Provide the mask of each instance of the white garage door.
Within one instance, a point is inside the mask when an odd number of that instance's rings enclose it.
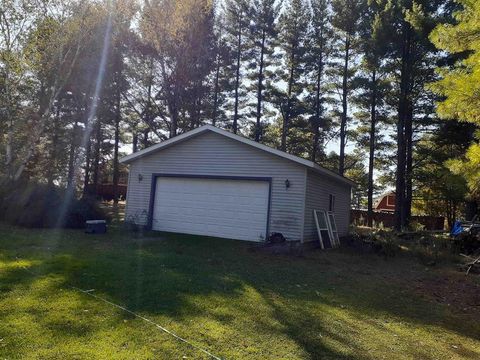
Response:
[[[265,239],[266,233],[269,193],[269,185],[268,181],[192,178],[158,177],[156,187],[153,211],[152,230],[211,236],[243,240],[258,241]]]

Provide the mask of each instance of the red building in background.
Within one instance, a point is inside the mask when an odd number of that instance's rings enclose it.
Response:
[[[395,210],[395,202],[396,198],[395,193],[394,191],[391,191],[387,193],[378,198],[374,205],[374,210],[379,211],[394,212]]]
[[[394,216],[396,195],[394,191],[390,191],[379,197],[374,203],[374,210],[372,218],[373,219],[374,227],[378,227],[393,228],[395,220]],[[443,230],[445,221],[444,217],[440,216],[427,216],[412,216],[410,221],[423,225],[425,230]],[[368,226],[368,214],[366,210],[351,210],[351,220],[352,224],[362,226]]]

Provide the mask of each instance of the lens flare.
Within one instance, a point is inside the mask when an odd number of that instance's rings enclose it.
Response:
[[[103,41],[103,44],[95,86],[94,92],[89,110],[81,143],[81,148],[86,148],[89,139],[91,135],[94,123],[97,113],[97,108],[98,106],[100,93],[102,89],[109,49],[111,39],[112,21],[112,12],[110,8]],[[75,183],[67,190],[66,196],[60,209],[56,228],[61,228],[65,220],[65,216],[74,196]],[[82,159],[77,159],[75,168],[78,169]]]

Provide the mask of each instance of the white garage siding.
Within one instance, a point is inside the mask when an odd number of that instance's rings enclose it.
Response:
[[[307,170],[307,178],[305,208],[305,216],[304,239],[305,242],[317,240],[318,238],[313,212],[314,209],[319,210],[329,210],[329,194],[335,195],[335,215],[339,236],[347,235],[350,221],[351,189],[349,185],[343,183],[309,170]]]
[[[264,177],[272,177],[269,229],[270,232],[281,232],[289,240],[302,240],[304,218],[305,180],[305,167],[301,165],[266,152],[213,132],[207,131],[189,139],[131,162],[127,195],[126,220],[143,224],[147,224],[149,209],[152,180],[152,174],[208,175],[213,176]],[[291,187],[286,188],[285,182],[288,178]],[[138,181],[141,173],[142,180]]]

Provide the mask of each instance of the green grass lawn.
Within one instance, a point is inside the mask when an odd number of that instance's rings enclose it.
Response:
[[[150,234],[140,237],[115,228],[106,235],[86,235],[79,231],[27,230],[0,224],[0,359],[208,359],[207,355],[163,332],[151,324],[76,290],[72,286],[87,290],[95,289],[92,293],[129,309],[161,325],[221,358],[242,359],[480,359],[479,276],[466,276],[451,268],[427,268],[408,256],[399,256],[387,260],[375,255],[360,255],[349,250],[311,251],[300,258],[249,251],[250,244],[240,242],[189,236]]]

